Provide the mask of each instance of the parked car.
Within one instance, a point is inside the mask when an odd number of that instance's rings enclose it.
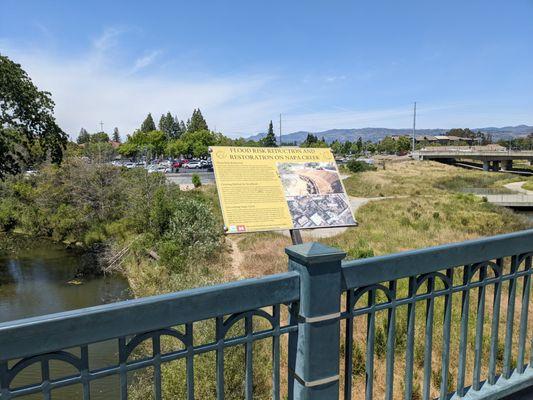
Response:
[[[184,165],[184,168],[193,169],[197,169],[202,168],[202,166],[201,161],[191,161]]]

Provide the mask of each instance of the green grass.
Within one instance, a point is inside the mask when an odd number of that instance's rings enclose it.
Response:
[[[498,188],[504,191],[503,184],[520,180],[521,178],[511,174],[487,173],[481,171],[467,170],[435,162],[423,162],[409,161],[405,162],[385,164],[385,169],[381,168],[377,171],[373,171],[354,174],[343,181],[348,194],[356,197],[413,196],[441,194],[445,192],[462,190],[468,188]]]

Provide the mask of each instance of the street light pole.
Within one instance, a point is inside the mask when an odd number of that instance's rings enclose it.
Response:
[[[417,104],[418,103],[414,102],[414,109],[413,120],[412,139],[412,152],[414,155],[415,150],[416,136],[415,138],[416,126],[416,108]]]

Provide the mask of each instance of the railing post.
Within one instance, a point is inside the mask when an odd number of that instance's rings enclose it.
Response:
[[[293,312],[292,317],[298,319],[298,331],[289,336],[289,399],[303,400],[328,399],[339,399],[339,391],[340,298],[341,294],[341,260],[347,255],[340,250],[317,243],[307,243],[288,247],[286,251],[289,257],[289,270],[300,272],[300,301],[297,313]]]

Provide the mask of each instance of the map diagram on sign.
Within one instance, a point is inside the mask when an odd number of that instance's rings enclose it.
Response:
[[[352,226],[357,224],[350,209],[349,199],[345,191],[334,159],[330,149],[289,147],[273,148],[231,147],[213,146],[211,150],[216,182],[226,233],[238,233],[274,230],[320,228],[330,227]]]
[[[336,166],[333,162],[313,162],[309,163],[278,163],[277,167],[284,190],[285,195],[295,228],[310,228],[354,225],[355,221],[352,215],[348,199],[341,182]]]

